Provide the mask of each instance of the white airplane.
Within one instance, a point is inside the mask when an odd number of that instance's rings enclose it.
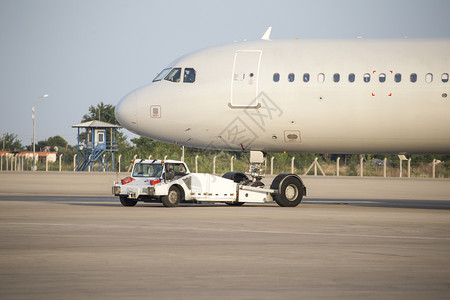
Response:
[[[151,84],[137,89],[123,98],[116,107],[116,117],[122,126],[135,133],[152,139],[191,147],[241,151],[324,153],[345,154],[376,153],[407,154],[450,154],[450,82],[450,39],[403,40],[270,40],[270,27],[261,41],[234,43],[193,52],[174,61],[158,74]]]

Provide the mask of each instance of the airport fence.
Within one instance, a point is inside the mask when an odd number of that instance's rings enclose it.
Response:
[[[293,173],[301,175],[322,176],[364,176],[418,178],[450,178],[450,166],[447,162],[434,159],[429,162],[414,162],[414,156],[407,158],[401,155],[396,159],[374,159],[369,155],[354,155],[349,158],[338,156],[333,159],[328,155],[317,156],[313,154],[305,154],[269,153],[265,159],[264,166],[265,174],[272,175],[283,173]],[[132,166],[132,159],[140,158],[151,159],[165,159],[184,160],[192,172],[222,174],[231,171],[247,173],[249,169],[249,163],[245,155],[241,153],[232,153],[221,151],[204,153],[192,152],[180,156],[176,153],[154,156],[150,154],[144,156],[131,153],[125,155],[119,154],[116,159],[115,169],[119,173],[126,173],[130,171]],[[76,156],[63,158],[63,154],[58,154],[56,161],[42,160],[37,161],[37,170],[50,172],[75,171],[76,167]],[[16,155],[0,155],[0,171],[31,171],[32,161],[24,156]],[[90,172],[104,172],[107,170],[100,168],[97,163]],[[112,170],[111,162],[107,169]]]

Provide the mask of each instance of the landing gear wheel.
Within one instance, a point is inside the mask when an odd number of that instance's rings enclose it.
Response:
[[[168,195],[166,196],[161,197],[161,201],[164,206],[167,207],[175,207],[179,204],[181,196],[180,192],[178,188],[174,186],[172,186],[169,190]]]
[[[236,183],[240,183],[251,182],[245,174],[237,172],[227,172],[221,177],[226,178],[232,180]],[[231,203],[226,203],[227,205],[232,206],[241,206],[245,204],[244,202],[229,202]]]
[[[303,197],[303,192],[304,188],[302,182],[295,177],[288,176],[281,181],[281,186],[278,187],[278,193],[273,194],[274,199],[279,206],[284,207],[294,207],[300,204]]]
[[[249,179],[245,174],[237,172],[227,172],[221,177],[226,178],[232,180],[236,183],[241,183],[245,181],[249,181]]]
[[[138,201],[130,199],[129,199],[125,196],[120,196],[120,201],[123,206],[134,206],[136,205]]]
[[[256,181],[252,183],[251,186],[254,187],[263,187],[264,185],[264,183],[260,181]]]

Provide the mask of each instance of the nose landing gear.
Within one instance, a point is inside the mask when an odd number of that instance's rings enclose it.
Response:
[[[306,196],[306,188],[303,183],[303,182],[299,176],[295,174],[280,174],[275,177],[270,186],[270,189],[274,191],[271,193],[272,197],[279,206],[286,207],[294,207],[300,204],[304,196]],[[250,151],[250,160],[249,158],[250,168],[249,173],[244,174],[236,172],[229,172],[223,175],[224,178],[230,179],[237,183],[250,186],[264,188],[264,184],[262,181],[265,175],[263,173],[264,153],[260,151]],[[251,180],[250,178],[246,175],[251,175]]]

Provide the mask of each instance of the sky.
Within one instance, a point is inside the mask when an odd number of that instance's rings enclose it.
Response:
[[[158,72],[179,56],[203,48],[238,41],[260,39],[269,26],[273,26],[271,39],[351,39],[361,36],[365,38],[450,38],[450,0],[290,0],[219,0],[174,0],[170,1],[136,0],[0,0],[0,136],[6,133],[16,134],[23,145],[31,145],[33,134],[32,107],[37,99],[46,93],[50,96],[37,101],[36,118],[36,142],[60,135],[72,145],[76,145],[77,130],[70,127],[79,123],[90,106],[102,102],[115,105],[129,92],[152,81]],[[131,133],[124,130],[131,138]]]

